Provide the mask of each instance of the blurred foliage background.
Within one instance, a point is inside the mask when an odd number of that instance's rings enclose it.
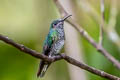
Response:
[[[26,46],[39,52],[41,52],[44,39],[48,32],[50,23],[55,19],[61,18],[60,17],[59,13],[53,1],[51,0],[0,0],[0,34],[5,34],[3,35],[7,36],[17,42],[25,45]],[[44,78],[40,79],[41,78],[36,78],[36,73],[38,68],[39,62],[40,61],[34,58],[21,52],[15,48],[2,42],[0,42],[0,80],[71,80],[70,77],[66,62],[62,60],[52,64],[48,70]],[[74,6],[75,15],[77,16],[76,19],[79,24],[98,42],[99,34],[99,29],[100,9],[100,0],[85,0],[89,5],[89,6],[83,2],[79,0],[70,0],[73,2]],[[80,39],[79,39],[82,43],[81,47],[83,51],[83,56],[85,63],[98,69],[104,70],[104,71],[109,73],[120,77],[120,71],[114,67],[111,62],[108,61],[104,56],[97,52],[95,48],[88,43],[84,38],[80,36]],[[120,22],[119,24],[120,18],[120,6],[118,5],[120,2],[119,0],[105,0],[105,21],[108,25],[110,20],[112,7],[116,6],[113,10],[116,9],[116,17],[113,19],[112,17],[112,23],[113,21],[115,31],[118,36],[120,35]],[[110,39],[109,32],[110,34],[111,28],[107,31],[108,28],[104,28],[106,29],[104,33],[104,40],[103,45],[106,50],[111,53],[114,57],[120,61],[120,50],[119,46],[114,43],[116,41],[111,41],[114,39]],[[107,80],[105,79],[97,76],[88,72],[86,72],[86,74],[87,80]],[[113,5],[112,1],[118,2],[114,4],[114,6]],[[113,35],[111,35],[115,38],[117,37]],[[92,7],[92,10],[88,9]],[[110,26],[106,26],[104,27],[108,27]],[[120,42],[117,43],[120,44]]]

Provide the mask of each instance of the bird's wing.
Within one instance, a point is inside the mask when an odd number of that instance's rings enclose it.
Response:
[[[57,35],[57,31],[55,29],[51,29],[47,37],[46,38],[45,43],[44,41],[43,53],[46,55],[48,55],[50,52],[53,45],[58,39]]]

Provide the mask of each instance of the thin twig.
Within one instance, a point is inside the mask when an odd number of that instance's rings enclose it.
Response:
[[[111,54],[110,56],[110,53],[105,50],[102,45],[97,44],[93,39],[94,38],[91,38],[87,32],[83,29],[82,28],[82,27],[75,22],[72,18],[68,19],[67,18],[67,22],[73,26],[86,40],[91,44],[100,52],[101,52],[102,56],[103,55],[110,61],[119,69],[120,69],[120,65],[119,61],[115,59]],[[57,6],[60,13],[61,14],[63,14],[60,16],[68,15],[68,13],[67,13],[59,2],[58,0],[54,0],[56,5]]]
[[[116,45],[119,49],[120,51],[120,38],[118,34],[115,29],[116,21],[116,17],[118,12],[117,7],[117,2],[119,1],[115,0],[110,0],[111,4],[110,15],[109,22],[106,22],[105,19],[103,24],[105,24],[103,26],[103,31],[106,32],[110,40],[115,44],[116,44]],[[93,5],[92,7],[88,2],[88,0],[86,3],[86,0],[79,0],[82,2],[79,2],[83,11],[87,12],[88,14],[94,17],[99,24],[101,24],[102,16],[101,16],[93,9]],[[88,7],[87,8],[87,9],[84,8]],[[106,27],[104,27],[104,26],[108,26]]]
[[[100,2],[101,8],[101,17],[100,30],[99,41],[99,45],[102,45],[103,39],[103,33],[104,21],[104,10],[105,12],[104,5],[104,0],[101,0],[101,4]]]
[[[35,51],[31,49],[26,47],[23,45],[17,43],[7,37],[6,37],[2,35],[0,35],[0,40],[3,41],[8,44],[11,45],[16,48],[23,52],[24,52],[38,59],[40,59],[44,60],[48,62],[53,62],[63,59],[69,63],[83,69],[87,71],[97,75],[103,77],[107,79],[114,80],[120,80],[120,78],[113,75],[112,75],[100,70],[98,70],[85,64],[78,61],[64,54],[61,54],[52,58],[50,58]]]

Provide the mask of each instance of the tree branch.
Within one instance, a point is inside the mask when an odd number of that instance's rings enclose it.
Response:
[[[66,20],[69,24],[70,24],[83,36],[89,43],[93,45],[93,48],[94,46],[97,50],[97,51],[101,52],[102,56],[103,55],[110,61],[119,69],[120,69],[120,62],[117,60],[111,55],[110,54],[110,53],[105,50],[102,45],[100,45],[94,41],[92,37],[90,36],[89,35],[83,28],[79,25],[71,18]],[[55,3],[58,8],[59,11],[62,17],[66,15],[68,15],[68,13],[67,13],[59,2],[58,0],[54,0]]]
[[[21,44],[16,43],[12,40],[7,37],[4,36],[0,34],[0,40],[1,40],[8,44],[13,46],[14,47],[15,47],[21,51],[26,53],[30,55],[35,57],[36,58],[41,59],[48,62],[53,62],[58,60],[61,59],[61,56],[57,56],[54,58],[50,58],[46,56],[35,51],[29,48],[28,48]]]
[[[38,59],[40,59],[44,60],[48,62],[53,62],[63,59],[69,63],[83,69],[97,75],[111,80],[120,80],[120,78],[112,75],[100,70],[98,70],[94,68],[80,62],[64,54],[61,54],[52,58],[50,58],[35,51],[26,47],[23,45],[16,43],[12,40],[7,37],[6,37],[2,35],[0,35],[0,40],[3,41],[8,44],[11,45],[16,48],[23,52],[24,52]]]

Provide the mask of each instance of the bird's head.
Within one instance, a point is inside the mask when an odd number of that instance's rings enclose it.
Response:
[[[60,28],[58,27],[63,26],[64,22],[68,17],[72,16],[73,15],[69,15],[67,16],[63,17],[65,18],[54,20],[51,25],[51,28]]]

